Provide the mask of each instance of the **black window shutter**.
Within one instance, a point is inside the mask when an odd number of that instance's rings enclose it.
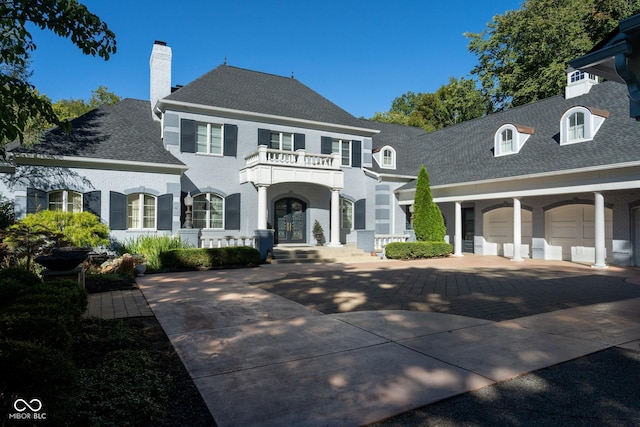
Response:
[[[366,229],[366,199],[359,199],[354,204],[354,229],[358,230],[362,230]]]
[[[305,134],[301,134],[297,133],[295,134],[294,135],[294,150],[298,150],[305,149]]]
[[[100,218],[101,214],[101,191],[98,190],[96,191],[87,192],[83,194],[83,211],[90,212],[94,214]]]
[[[196,149],[196,145],[195,141],[196,137],[196,128],[194,120],[185,119],[181,119],[181,137],[180,141],[181,147],[180,151],[182,152],[195,153]]]
[[[321,154],[332,154],[332,138],[328,137],[321,137]]]
[[[266,129],[258,129],[258,145],[263,145],[269,147],[270,144],[271,134],[270,130]]]
[[[173,194],[165,194],[157,197],[157,230],[172,230],[173,216]]]
[[[362,163],[361,158],[362,160],[362,143],[363,142],[354,140],[351,142],[352,148],[352,157],[351,166],[354,167],[361,167]]]
[[[237,144],[238,126],[230,124],[224,124],[224,149],[223,156],[229,156],[236,157],[237,153]]]
[[[235,193],[230,195],[225,198],[225,230],[239,230],[241,222],[240,219],[240,201],[241,203],[240,193]]]
[[[33,188],[27,188],[27,213],[35,213],[44,210],[48,208],[47,198],[47,194],[45,191]]]
[[[186,220],[186,206],[184,203],[184,199],[187,195],[187,192],[181,192],[180,201],[180,221],[181,227],[182,229],[182,224],[184,224]]]
[[[110,191],[109,223],[109,227],[113,230],[125,230],[127,227],[127,196],[121,193]]]

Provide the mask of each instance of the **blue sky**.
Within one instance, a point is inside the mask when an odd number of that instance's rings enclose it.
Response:
[[[108,60],[83,55],[70,41],[36,29],[31,32],[37,47],[32,57],[33,75],[30,82],[54,101],[61,99],[89,99],[92,90],[102,85],[120,96],[145,100],[149,98],[149,58],[154,40],[164,40],[173,50],[172,84],[186,84],[226,61],[230,65],[285,76],[293,74],[300,81],[357,117],[371,117],[375,112],[388,110],[393,99],[407,92],[433,92],[451,77],[468,76],[478,59],[467,50],[468,41],[462,33],[483,31],[494,15],[520,8],[522,0],[494,0],[487,2],[472,0],[427,1],[413,0],[381,1],[377,0],[271,1],[246,0],[222,1],[183,0],[179,2],[159,0],[79,0],[104,21],[116,35],[117,53]]]

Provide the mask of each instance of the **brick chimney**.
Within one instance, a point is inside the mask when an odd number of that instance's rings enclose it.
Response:
[[[167,96],[171,93],[171,72],[172,52],[170,47],[166,46],[166,43],[162,41],[155,41],[153,47],[150,60],[150,102],[152,113],[154,120],[160,120],[154,109],[158,100]]]

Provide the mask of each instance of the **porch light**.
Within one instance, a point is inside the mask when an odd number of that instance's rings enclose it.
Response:
[[[188,192],[187,196],[184,197],[183,201],[185,205],[186,209],[185,216],[185,223],[183,224],[183,228],[191,229],[193,228],[192,215],[191,208],[193,205],[193,198],[190,194],[190,192]]]

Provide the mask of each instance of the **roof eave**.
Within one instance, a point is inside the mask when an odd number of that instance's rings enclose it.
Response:
[[[326,130],[356,134],[371,137],[379,133],[379,130],[339,124],[322,122],[282,116],[218,107],[186,102],[164,99],[159,99],[153,111],[159,111],[164,113],[169,106],[188,111],[209,113],[233,118],[255,120],[272,123],[292,125],[308,128]]]

